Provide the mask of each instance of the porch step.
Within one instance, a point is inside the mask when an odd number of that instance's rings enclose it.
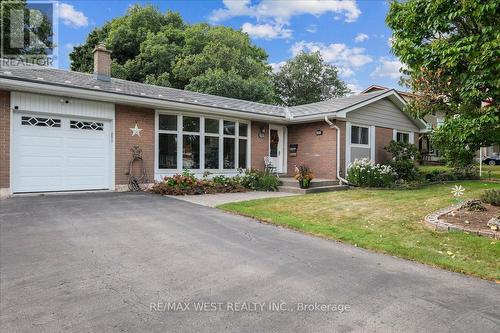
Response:
[[[349,187],[345,185],[333,185],[329,186],[323,186],[311,187],[306,189],[302,189],[297,186],[298,187],[290,186],[279,186],[278,189],[279,192],[294,193],[306,194],[313,193],[327,192],[334,191],[338,191],[347,190]]]
[[[310,188],[315,188],[331,186],[339,185],[339,181],[335,179],[313,179],[310,184]],[[286,178],[280,178],[280,179],[282,186],[287,187],[292,187],[299,188],[299,183],[296,179],[288,177],[284,177]]]

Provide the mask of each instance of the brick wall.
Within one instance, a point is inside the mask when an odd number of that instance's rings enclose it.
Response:
[[[260,170],[264,170],[264,157],[268,155],[269,151],[269,123],[257,122],[252,121],[251,126],[251,167]],[[263,138],[260,138],[258,135],[260,131],[260,127],[265,129],[265,134]]]
[[[288,155],[288,172],[291,176],[294,171],[294,166],[303,163],[310,167],[317,178],[336,178],[336,130],[331,128],[324,122],[316,122],[316,123],[292,125],[288,126],[288,144],[298,144],[297,156],[294,157],[289,155],[288,147],[286,147]],[[317,128],[323,131],[323,135],[316,135]]]
[[[392,141],[393,137],[393,129],[380,127],[376,127],[376,136],[375,157],[376,163],[382,163],[391,159],[392,155],[384,149]]]
[[[136,144],[141,148],[147,171],[150,183],[154,180],[154,149],[155,143],[154,132],[155,114],[154,110],[121,105],[116,105],[115,119],[115,179],[116,185],[127,184],[128,182],[129,163],[132,157],[130,149]],[[132,137],[132,131],[129,129],[134,127],[136,123],[138,127],[143,130],[140,133],[140,137],[136,135]]]
[[[9,172],[10,168],[9,164],[10,158],[10,92],[4,91],[0,91],[0,188],[10,188]]]

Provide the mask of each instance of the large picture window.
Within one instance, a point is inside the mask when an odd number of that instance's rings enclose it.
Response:
[[[159,113],[157,127],[158,143],[158,169],[166,169],[178,171],[185,169],[197,170],[201,173],[205,170],[217,171],[228,170],[235,170],[239,168],[246,168],[249,160],[248,155],[249,125],[245,122],[230,120],[178,114],[167,114]]]
[[[368,145],[369,143],[369,127],[353,126],[351,128],[351,144]]]

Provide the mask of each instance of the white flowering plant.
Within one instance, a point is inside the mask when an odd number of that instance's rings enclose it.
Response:
[[[367,158],[357,159],[349,165],[347,173],[347,180],[352,184],[363,187],[387,187],[394,184],[397,175],[391,166],[387,165],[375,164],[375,162]]]

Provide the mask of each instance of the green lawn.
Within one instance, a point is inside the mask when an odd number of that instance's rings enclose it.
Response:
[[[423,221],[425,215],[454,203],[450,190],[453,185],[463,185],[466,189],[465,198],[477,198],[484,189],[500,188],[500,184],[475,181],[465,181],[460,183],[431,185],[415,190],[396,190],[352,189],[348,191],[313,194],[308,195],[249,201],[222,205],[221,209],[252,217],[257,219],[320,236],[350,243],[357,246],[409,259],[459,272],[475,275],[483,278],[500,280],[500,241],[459,232],[441,232],[430,230]]]
[[[500,165],[496,165],[492,166],[483,164],[482,177],[480,178],[485,179],[500,179]],[[434,170],[450,170],[450,168],[446,166],[442,165],[432,166],[434,165],[423,165],[425,166],[420,166],[419,169],[423,172],[430,172]],[[491,170],[491,174],[489,173]]]

